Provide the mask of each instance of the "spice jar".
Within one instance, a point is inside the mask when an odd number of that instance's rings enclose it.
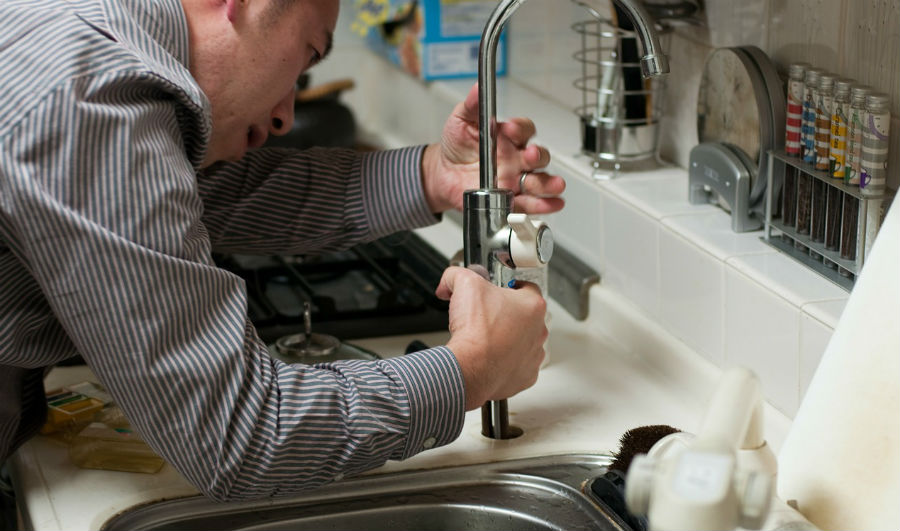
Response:
[[[856,85],[851,88],[848,121],[848,127],[844,184],[859,186],[859,176],[863,129],[867,121],[866,100],[867,95],[871,93],[871,88],[863,85]],[[842,224],[840,247],[840,255],[842,259],[856,261],[857,255],[860,202],[858,198],[846,194],[843,201]],[[839,273],[850,277],[850,271],[842,268]]]
[[[822,74],[817,85],[816,100],[815,143],[816,153],[815,166],[817,170],[825,171],[829,169],[829,159],[831,123],[834,99],[834,87],[836,76],[829,74]]]
[[[816,94],[820,75],[825,73],[823,70],[814,68],[806,70],[804,78],[804,84],[802,110],[801,133],[801,155],[804,161],[815,164],[815,131],[816,109]]]
[[[831,113],[833,105],[833,89],[836,76],[832,74],[821,74],[815,93],[816,102],[815,155],[815,169],[822,171],[827,171],[829,166],[829,150]],[[814,179],[812,185],[812,204],[810,236],[812,241],[821,243],[825,242],[827,184],[822,179]],[[821,260],[821,256],[817,253],[810,253],[814,259]]]
[[[787,101],[786,120],[785,151],[788,156],[801,157],[801,131],[803,112],[804,77],[807,69],[811,66],[806,63],[792,63],[789,68],[789,78],[787,90]]]
[[[814,164],[816,156],[815,147],[815,132],[816,110],[815,98],[820,75],[825,72],[820,69],[811,68],[806,70],[804,78],[803,105],[803,110],[801,130],[801,157],[806,163]],[[797,172],[797,191],[796,232],[801,235],[810,235],[813,178],[804,172]],[[804,245],[795,239],[795,248],[806,249]]]
[[[829,154],[829,174],[836,179],[843,179],[845,171],[845,163],[847,124],[847,115],[849,110],[850,92],[853,80],[841,78],[835,82],[834,100],[831,121],[831,134]],[[840,243],[842,208],[844,194],[837,186],[828,186],[826,202],[825,225],[825,246],[827,250],[838,251]],[[835,268],[836,264],[832,262],[827,262],[829,267]]]
[[[843,78],[835,81],[835,89],[831,120],[831,135],[829,155],[829,171],[834,178],[843,179],[845,175],[846,149],[848,122],[850,107],[850,91],[854,80]]]
[[[787,89],[787,109],[785,143],[785,151],[788,156],[801,158],[801,134],[803,111],[803,104],[804,80],[806,69],[811,67],[806,63],[794,63],[790,65],[789,72],[790,77]],[[785,164],[784,171],[782,193],[782,221],[785,226],[796,227],[797,198],[797,168],[791,165]],[[786,234],[782,237],[787,241],[791,239]]]
[[[845,174],[844,173],[845,184],[859,185],[859,172],[863,130],[867,123],[866,98],[872,91],[870,87],[861,85],[856,85],[851,88],[848,122]]]
[[[863,130],[863,137],[860,164],[860,189],[863,194],[869,196],[876,196],[882,194],[885,190],[886,173],[888,156],[889,128],[890,124],[889,99],[886,94],[877,93],[868,95],[866,99],[867,123]]]

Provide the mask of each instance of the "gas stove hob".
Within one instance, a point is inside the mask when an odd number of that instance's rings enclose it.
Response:
[[[437,298],[434,292],[449,261],[413,232],[403,232],[368,243],[358,245],[348,250],[315,255],[268,256],[234,255],[213,255],[217,265],[245,279],[248,295],[248,314],[264,342],[273,343],[280,337],[304,332],[304,302],[310,302],[312,330],[317,333],[332,335],[342,340],[388,336],[447,330],[448,322],[448,303]]]

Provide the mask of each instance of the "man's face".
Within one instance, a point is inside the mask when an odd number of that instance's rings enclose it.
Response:
[[[299,75],[324,57],[329,51],[338,13],[339,0],[237,0],[223,0],[211,3],[197,23],[191,22],[192,32],[191,71],[211,103],[213,124],[211,139],[204,161],[204,166],[220,160],[239,160],[248,149],[261,146],[270,134],[284,134],[292,128],[295,83]]]

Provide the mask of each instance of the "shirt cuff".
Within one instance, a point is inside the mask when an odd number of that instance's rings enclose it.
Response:
[[[372,234],[377,238],[399,231],[423,227],[436,223],[440,218],[435,216],[429,209],[423,188],[421,162],[426,145],[363,154],[361,175],[363,202]]]
[[[465,417],[465,393],[463,377],[455,356],[448,347],[440,346],[388,360],[394,368],[407,391],[409,399],[410,415],[409,431],[406,445],[402,450],[402,454],[390,456],[393,459],[405,459],[423,451],[448,444],[456,439],[461,432]]]

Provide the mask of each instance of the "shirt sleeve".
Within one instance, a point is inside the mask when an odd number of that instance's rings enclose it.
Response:
[[[428,209],[421,178],[421,162],[424,145],[394,150],[362,153],[347,149],[329,148],[313,148],[301,151],[282,148],[264,148],[251,151],[239,162],[219,163],[199,175],[199,188],[203,198],[205,211],[203,219],[215,250],[266,253],[301,253],[345,248],[362,241],[368,241],[400,230],[420,227],[435,223],[438,219]]]
[[[0,228],[53,312],[42,319],[55,319],[144,439],[203,493],[217,500],[267,496],[294,492],[410,456],[427,447],[443,445],[458,437],[464,418],[464,384],[457,361],[445,346],[399,358],[372,362],[348,361],[319,366],[287,365],[271,358],[247,318],[245,286],[240,278],[214,265],[195,173],[184,153],[183,134],[168,88],[151,79],[142,81],[130,78],[125,87],[84,77],[69,83],[24,116],[17,128],[0,143]],[[392,185],[366,173],[391,170],[375,156],[358,159],[339,153],[347,168],[357,168],[356,198],[350,201],[362,210],[356,222],[375,235],[395,222],[382,220],[377,206],[364,206],[362,187]],[[221,221],[215,231],[224,242],[264,236],[263,225],[242,235],[236,223]],[[246,195],[260,201],[259,190],[278,195],[278,190],[259,180]],[[308,203],[300,191],[287,186],[284,202]],[[286,235],[292,231],[280,228],[281,215],[269,213],[268,226]],[[312,182],[316,168],[310,161],[304,175]],[[224,217],[224,207],[218,204],[208,215]],[[251,217],[252,203],[237,209]],[[307,155],[295,160],[328,160]]]

